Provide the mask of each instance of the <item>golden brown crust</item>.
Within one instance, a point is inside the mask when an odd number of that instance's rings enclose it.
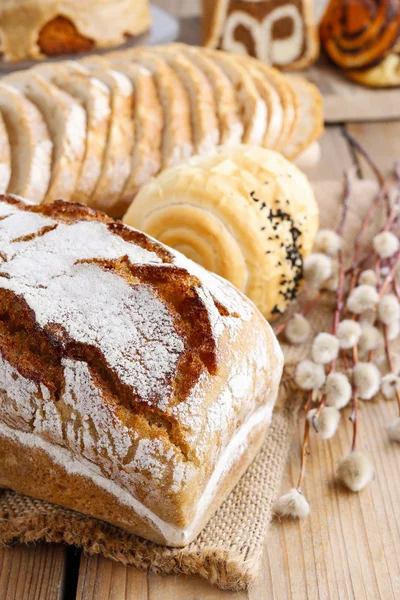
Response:
[[[40,449],[31,448],[29,452],[20,444],[0,434],[0,487],[9,488],[18,493],[49,501],[105,521],[130,532],[160,544],[177,545],[182,544],[169,544],[161,532],[135,511],[86,477],[69,473],[62,467],[52,460],[48,453]],[[200,520],[187,543],[195,539],[220,505],[226,498],[255,457],[260,449],[268,427],[267,423],[253,432],[247,449],[225,474],[219,485],[217,494]]]

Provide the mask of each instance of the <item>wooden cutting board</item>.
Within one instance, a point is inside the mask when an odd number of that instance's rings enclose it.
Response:
[[[374,89],[368,88],[347,80],[341,71],[328,63],[325,58],[321,57],[318,63],[303,73],[310,81],[317,85],[323,96],[324,100],[325,123],[337,123],[355,121],[372,121],[396,119],[400,119],[400,88]]]

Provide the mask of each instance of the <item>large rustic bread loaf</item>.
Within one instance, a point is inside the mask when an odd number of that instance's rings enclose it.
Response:
[[[32,205],[17,197],[1,196],[0,209],[0,486],[57,503],[99,518],[157,542],[180,547],[194,538],[235,484],[259,448],[270,421],[282,369],[282,352],[269,326],[252,303],[228,283],[142,233],[82,206],[59,201],[51,205]]]

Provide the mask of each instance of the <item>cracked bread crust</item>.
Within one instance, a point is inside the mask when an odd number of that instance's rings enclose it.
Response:
[[[0,484],[91,514],[162,543],[182,546],[192,539],[233,486],[259,444],[274,403],[282,367],[282,355],[272,331],[255,307],[229,284],[142,233],[83,206],[59,201],[51,205],[32,205],[16,197],[1,196],[0,209],[0,454],[6,446],[20,465],[14,479],[6,466],[0,467]],[[60,486],[54,479],[41,489],[22,477],[24,470],[34,476],[52,463],[57,473],[67,472],[70,487],[64,501]],[[221,471],[221,461],[234,440],[239,440],[228,473]],[[37,460],[19,461],[22,447],[29,447]],[[108,514],[103,505],[106,496],[114,505]],[[89,491],[86,500],[79,488],[83,486]]]

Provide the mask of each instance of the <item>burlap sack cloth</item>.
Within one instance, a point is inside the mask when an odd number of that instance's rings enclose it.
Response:
[[[300,402],[291,386],[291,377],[294,364],[307,354],[307,344],[301,347],[285,346],[286,368],[279,401],[268,436],[260,453],[236,487],[197,539],[184,549],[166,548],[144,540],[107,524],[49,503],[5,491],[0,494],[0,543],[48,541],[74,544],[90,554],[99,554],[123,563],[165,574],[176,573],[199,575],[224,588],[236,590],[246,589],[256,578],[261,562],[265,537],[272,514],[272,504],[279,490],[280,482],[291,441]],[[343,186],[338,182],[326,183],[314,185],[321,209],[321,226],[334,227],[338,217]],[[346,231],[346,237],[350,244],[358,230],[362,216],[376,189],[374,182],[354,182],[351,206]],[[322,302],[312,313],[310,317],[314,330],[328,330],[330,326],[332,300]],[[299,302],[304,303],[304,294]]]

